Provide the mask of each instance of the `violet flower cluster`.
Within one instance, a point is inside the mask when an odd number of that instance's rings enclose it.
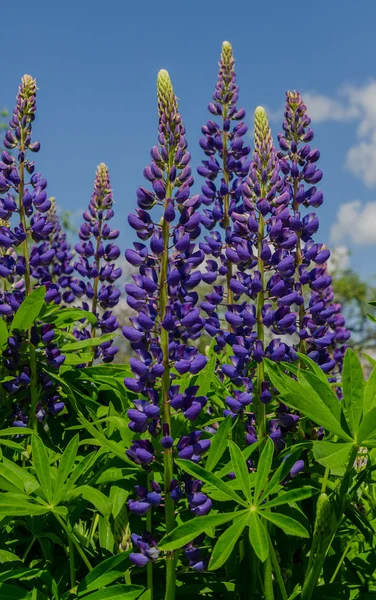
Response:
[[[87,329],[76,330],[77,338],[84,339],[95,333],[95,329],[99,329],[102,334],[115,332],[119,326],[117,319],[112,310],[118,304],[120,296],[120,289],[116,287],[116,281],[121,277],[122,271],[114,262],[120,255],[120,248],[112,242],[119,237],[119,229],[112,229],[108,223],[114,217],[113,202],[113,195],[108,172],[106,165],[102,163],[97,167],[93,192],[88,209],[83,214],[84,221],[79,230],[80,243],[74,245],[79,258],[74,264],[74,268],[81,278],[72,278],[69,284],[71,291],[76,298],[86,297],[82,305],[85,310],[91,310],[98,320],[95,328],[91,332]],[[118,347],[113,345],[113,339],[102,343],[98,348],[96,357],[100,355],[104,363],[111,362],[118,351]]]
[[[52,230],[47,241],[43,244],[54,254],[50,265],[40,265],[32,270],[31,275],[42,285],[46,286],[47,291],[45,298],[45,302],[52,302],[56,304],[68,305],[72,303],[76,297],[72,291],[70,285],[74,271],[73,260],[73,255],[70,244],[67,240],[67,234],[63,231],[57,211],[55,198],[50,198],[51,206],[47,213],[47,217],[48,223],[52,225]]]
[[[29,154],[39,152],[40,143],[32,140],[32,127],[36,110],[36,81],[26,74],[22,79],[16,99],[16,104],[5,136],[0,165],[0,219],[0,274],[3,280],[3,287],[0,293],[0,315],[9,323],[22,302],[32,291],[31,278],[42,272],[47,272],[56,255],[56,248],[51,247],[50,240],[54,227],[48,215],[52,205],[46,193],[47,182],[35,168],[35,164]],[[38,360],[40,365],[55,369],[65,362],[65,357],[60,351],[55,339],[55,333],[51,325],[41,324],[32,329],[28,338],[16,330],[12,331],[2,355],[4,368],[10,378],[1,385],[11,399],[13,424],[22,426],[28,422],[31,407],[38,419],[43,420],[48,412],[55,415],[62,411],[65,405],[61,398],[56,384],[42,368],[34,371],[25,349],[31,343],[31,353],[38,345]],[[40,389],[39,396],[31,397],[37,385]],[[54,295],[47,291],[46,300],[52,300]],[[29,243],[34,242],[29,251]]]

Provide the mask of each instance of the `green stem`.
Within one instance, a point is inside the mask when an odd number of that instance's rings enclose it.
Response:
[[[355,445],[350,456],[348,464],[344,475],[341,481],[341,484],[338,496],[338,505],[340,508],[340,513],[334,524],[333,524],[331,533],[323,543],[320,549],[317,553],[315,557],[313,557],[314,550],[317,546],[315,537],[313,538],[309,566],[303,586],[301,600],[310,600],[315,589],[320,576],[321,570],[325,560],[328,551],[334,538],[348,504],[343,502],[343,498],[347,492],[348,482],[347,474],[351,471],[358,452],[358,449]]]
[[[59,523],[66,533],[68,538],[69,543],[73,542],[72,543],[81,557],[88,570],[91,571],[93,568],[81,547],[77,542],[74,537],[73,533],[70,530],[68,526],[60,516],[55,513],[54,514],[55,518],[57,519]]]
[[[282,598],[282,600],[287,600],[287,595],[283,579],[278,561],[274,547],[272,542],[269,537],[269,543],[270,555],[275,574]]]
[[[92,521],[88,537],[86,545],[86,547],[90,547],[92,540],[98,526],[99,520],[99,515],[100,514],[96,513]]]
[[[171,414],[169,397],[170,377],[169,348],[169,336],[168,331],[161,326],[161,344],[163,355],[164,372],[162,378],[162,407],[163,423],[168,426],[169,431],[171,431]],[[162,231],[164,246],[161,263],[160,282],[160,304],[159,309],[161,324],[165,316],[168,299],[168,286],[167,281],[170,233],[169,223],[163,218]],[[173,464],[172,449],[164,449],[164,482],[165,504],[165,522],[167,534],[173,530],[175,525],[174,503],[170,495],[170,486],[173,475]],[[173,600],[175,597],[175,586],[176,582],[175,567],[175,555],[173,551],[166,554],[166,591],[165,600]],[[172,191],[171,184],[167,182],[166,189],[166,198],[170,198]]]
[[[153,562],[149,561],[147,565],[147,586],[149,593],[148,600],[153,600]],[[152,533],[152,507],[151,505],[146,517],[146,528],[149,533]],[[149,489],[150,480],[152,479],[152,473],[148,473],[147,480],[147,489]]]
[[[36,540],[36,538],[34,535],[24,554],[22,558],[22,561],[26,561],[25,560],[34,544]]]
[[[264,327],[262,319],[262,310],[264,306],[265,273],[264,262],[261,257],[265,225],[264,217],[260,214],[259,217],[259,222],[257,248],[258,258],[258,269],[261,275],[261,283],[262,289],[258,295],[256,311],[257,329],[257,339],[261,341],[264,346],[265,339],[264,332]],[[266,423],[265,406],[260,399],[262,391],[262,384],[264,380],[264,366],[263,361],[258,363],[256,376],[257,380],[257,396],[256,421],[259,438],[266,437]],[[265,194],[265,186],[262,186],[261,192],[262,198]]]
[[[301,240],[301,234],[297,231],[297,239],[295,263],[297,270],[302,263]],[[293,208],[294,212],[299,211],[299,206],[296,200],[297,193],[298,189],[298,183],[297,179],[294,179],[293,196]],[[299,330],[302,329],[305,312],[304,303],[299,306]],[[300,340],[299,346],[299,350],[301,353],[305,353],[305,344],[304,340]],[[296,142],[298,145],[298,136],[296,136]]]
[[[26,237],[22,244],[22,251],[25,261],[25,277],[26,295],[29,296],[32,292],[29,255],[27,237],[27,227],[26,216],[23,201],[25,186],[25,167],[24,160],[22,160],[19,165],[19,175],[20,179],[19,188],[19,210],[20,220],[24,230]],[[31,380],[30,386],[31,398],[30,423],[36,432],[38,428],[38,422],[36,418],[36,409],[38,401],[38,385],[37,366],[35,348],[30,340],[31,334],[31,330],[29,330],[29,344],[30,358]],[[20,151],[24,156],[25,150],[25,132],[24,128],[21,128]]]
[[[69,556],[70,578],[70,582],[71,588],[74,588],[76,584],[75,561],[74,546],[72,539],[70,538],[72,537],[68,537],[69,547]]]
[[[229,190],[230,183],[230,179],[228,170],[227,165],[227,159],[228,149],[227,144],[228,140],[228,136],[227,132],[223,132],[223,158],[222,162],[223,174],[227,189]],[[230,287],[232,276],[232,263],[230,259],[227,259],[226,263],[227,271],[226,279],[227,283],[227,304],[230,305],[234,303],[233,293]],[[223,222],[226,236],[226,231],[229,226],[230,228],[230,221],[229,210],[230,196],[229,191],[224,197],[224,203],[223,207],[224,211],[224,217]],[[222,118],[224,123],[227,117],[227,106],[225,106],[223,110],[223,114]],[[229,324],[228,328],[231,330],[231,326]]]
[[[353,541],[355,536],[357,535],[357,532],[355,532],[350,539],[347,545],[346,546],[344,551],[332,576],[329,583],[331,584],[334,582],[337,575],[345,559]]]
[[[265,600],[274,600],[273,582],[271,560],[270,556],[269,554],[264,564],[264,592]]]

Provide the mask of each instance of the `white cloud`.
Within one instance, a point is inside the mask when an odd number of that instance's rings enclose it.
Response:
[[[345,245],[350,241],[354,244],[359,245],[367,245],[376,244],[376,202],[370,202],[363,204],[358,200],[345,203],[339,208],[337,215],[337,219],[331,230],[330,234],[332,242]]]
[[[308,113],[314,122],[337,121],[343,122],[356,119],[360,117],[360,109],[353,103],[349,103],[345,101],[328,97],[323,94],[312,92],[308,92],[302,95],[305,104],[306,104]]]
[[[330,257],[328,261],[328,267],[329,273],[335,273],[338,275],[339,272],[343,272],[350,267],[350,254],[349,250],[344,244],[338,245],[331,248],[331,253]]]

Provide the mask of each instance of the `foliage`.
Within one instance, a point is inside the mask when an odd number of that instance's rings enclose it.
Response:
[[[92,195],[73,250],[60,222],[54,200],[47,197],[47,183],[30,158],[41,149],[33,133],[36,110],[36,82],[31,76],[23,76],[5,139],[0,165],[0,277],[0,596],[22,600],[174,599],[194,596],[252,600],[334,598],[366,600],[375,594],[376,367],[366,381],[358,355],[346,345],[350,336],[340,304],[335,299],[327,266],[330,250],[313,239],[320,224],[314,211],[323,201],[318,150],[310,147],[313,133],[307,111],[299,92],[287,92],[284,124],[277,151],[263,107],[256,108],[254,152],[246,143],[245,111],[237,107],[239,94],[231,45],[224,41],[217,82],[200,145],[206,156],[197,172],[205,179],[200,194],[192,195],[193,180],[183,123],[168,71],[157,74],[158,144],[151,149],[151,163],[143,171],[149,187],[138,188],[136,213],[128,215],[139,241],[124,253],[134,272],[125,287],[130,319],[119,323],[120,278],[118,230],[109,228],[115,206],[107,167],[102,162],[97,169]],[[114,362],[120,325],[132,356],[125,364]],[[368,299],[367,290],[357,281],[359,307]],[[347,299],[348,283],[336,282],[340,297]]]

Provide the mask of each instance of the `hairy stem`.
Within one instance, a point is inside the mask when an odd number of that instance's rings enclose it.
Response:
[[[272,572],[271,559],[269,554],[264,564],[264,592],[265,600],[274,600],[273,581]]]
[[[164,372],[162,378],[162,405],[163,423],[167,424],[170,432],[171,430],[171,415],[169,398],[170,376],[169,351],[169,335],[167,330],[161,325],[161,344],[163,355],[163,360]],[[165,504],[165,516],[166,534],[174,529],[175,524],[174,503],[170,495],[170,486],[173,475],[173,466],[172,449],[164,449],[164,482]],[[161,263],[160,282],[160,319],[162,323],[165,316],[168,298],[168,286],[167,282],[169,250],[170,228],[167,220],[163,218],[162,232],[164,247]],[[166,554],[166,592],[165,596],[166,600],[173,600],[175,597],[175,583],[176,579],[175,570],[175,555],[173,551]],[[171,184],[167,182],[166,189],[166,198],[171,197]]]
[[[223,135],[223,166],[222,164],[224,178],[228,192],[224,197],[224,203],[223,207],[224,213],[224,217],[223,221],[225,232],[225,236],[230,223],[229,209],[230,199],[229,188],[230,182],[229,173],[227,165],[228,144],[228,134],[224,130]],[[227,271],[226,279],[227,283],[227,304],[230,305],[234,302],[232,289],[231,291],[230,286],[232,275],[232,264],[231,260],[227,259],[226,263]],[[227,117],[227,106],[225,106],[223,112],[223,124]],[[232,328],[229,324],[229,330]]]
[[[258,269],[261,275],[261,283],[262,289],[258,294],[256,311],[257,329],[257,339],[261,341],[263,345],[265,340],[264,329],[262,318],[262,310],[264,306],[265,273],[264,262],[261,257],[265,225],[264,217],[260,213],[259,218],[259,224],[257,244],[257,253]],[[256,420],[259,438],[265,437],[266,433],[266,423],[265,406],[260,399],[262,391],[262,384],[264,380],[264,366],[263,361],[258,363],[256,376],[257,382],[257,397]],[[261,192],[262,198],[265,193],[265,189],[263,187]]]
[[[147,565],[147,586],[149,593],[148,600],[153,600],[153,562],[149,561]],[[146,528],[149,533],[152,533],[152,507],[151,505],[146,517]],[[149,485],[152,478],[152,473],[148,473],[147,480],[147,489],[149,489]]]
[[[282,598],[282,600],[287,600],[287,595],[283,579],[278,561],[274,547],[272,542],[269,537],[269,547],[270,555],[275,574],[276,574],[277,581]]]

